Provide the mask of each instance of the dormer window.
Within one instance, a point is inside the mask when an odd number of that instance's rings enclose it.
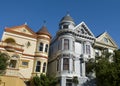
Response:
[[[68,27],[68,25],[63,25],[63,28],[67,29]]]

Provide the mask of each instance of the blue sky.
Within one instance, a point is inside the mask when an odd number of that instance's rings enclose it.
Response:
[[[0,0],[0,34],[1,32],[0,38],[1,38],[3,31],[5,27],[9,27],[21,25],[27,22],[28,26],[34,31],[38,31],[42,26],[44,24],[43,21],[46,20],[46,25],[48,29],[48,31],[53,35],[51,36],[55,36],[55,34],[58,29],[58,25],[61,18],[66,15],[67,11],[68,11],[74,20],[76,24],[78,24],[83,21],[84,21],[93,33],[96,37],[97,36],[105,31],[107,31],[117,44],[120,46],[120,36],[119,38],[120,32],[120,0]]]

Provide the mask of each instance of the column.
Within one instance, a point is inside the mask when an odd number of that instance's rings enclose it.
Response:
[[[65,76],[61,76],[61,79],[60,86],[66,86],[66,77]]]

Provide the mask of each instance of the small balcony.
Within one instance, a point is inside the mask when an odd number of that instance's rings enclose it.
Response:
[[[0,41],[0,47],[5,49],[6,50],[11,52],[18,51],[24,52],[23,51],[23,47],[22,49],[23,46],[19,44],[15,43],[9,43],[2,41]]]

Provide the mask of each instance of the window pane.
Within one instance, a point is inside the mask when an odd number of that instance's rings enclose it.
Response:
[[[57,71],[59,71],[59,60],[57,60]]]
[[[17,61],[15,60],[10,60],[10,64],[9,67],[11,68],[15,68],[17,63]]]
[[[68,28],[68,25],[63,25],[63,28]]]
[[[66,86],[72,86],[72,80],[71,79],[67,79],[66,82]]]
[[[28,62],[24,62],[23,60],[22,65],[24,66],[28,66]]]
[[[64,58],[63,61],[63,70],[69,70],[69,58]]]
[[[67,50],[69,49],[69,40],[68,39],[64,39],[64,49]]]
[[[58,45],[58,50],[61,50],[62,48],[62,40],[59,40]]]
[[[45,48],[45,52],[48,52],[48,44],[46,44]]]
[[[37,61],[36,68],[36,72],[40,72],[41,62],[39,61]]]
[[[45,72],[46,68],[46,63],[44,63],[43,66],[43,72]]]
[[[43,51],[43,43],[41,43],[40,42],[39,51]]]

